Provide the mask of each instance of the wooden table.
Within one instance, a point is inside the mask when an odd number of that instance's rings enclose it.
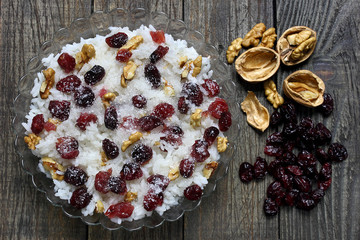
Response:
[[[360,239],[360,153],[359,149],[360,139],[359,117],[360,113],[360,67],[359,63],[360,53],[360,3],[356,0],[347,0],[319,1],[314,0],[294,1],[275,0],[271,1],[189,0],[119,1],[83,0],[72,1],[6,0],[1,2],[1,50],[0,54],[1,84],[1,144],[0,185],[1,189],[0,202],[0,239],[103,239],[107,238],[122,239],[285,239]],[[330,117],[324,118],[311,109],[301,109],[303,116],[312,116],[317,121],[322,121],[333,133],[333,140],[343,143],[348,149],[349,157],[345,162],[333,165],[333,184],[320,204],[311,213],[292,208],[282,207],[279,215],[269,218],[264,215],[262,207],[265,196],[266,188],[273,178],[269,177],[264,181],[241,184],[238,175],[239,164],[244,161],[254,162],[256,156],[262,155],[265,139],[273,131],[269,130],[262,134],[247,125],[245,115],[233,116],[241,120],[239,155],[232,160],[228,175],[219,182],[216,190],[211,197],[203,200],[201,206],[175,222],[167,222],[155,229],[143,229],[133,232],[122,230],[110,232],[99,226],[87,226],[81,220],[69,218],[58,208],[51,205],[46,199],[43,193],[36,191],[29,176],[22,170],[13,146],[14,136],[11,126],[12,117],[10,113],[18,79],[24,74],[27,61],[36,54],[36,50],[43,41],[49,40],[57,29],[68,26],[74,19],[90,15],[93,11],[110,10],[117,7],[127,8],[140,7],[149,8],[153,11],[163,11],[171,17],[184,20],[189,26],[202,32],[208,40],[220,49],[224,62],[226,48],[232,40],[246,34],[257,22],[264,22],[267,27],[275,27],[278,34],[294,25],[305,25],[315,30],[318,35],[318,42],[313,56],[302,65],[290,68],[281,67],[275,79],[279,87],[288,74],[299,69],[309,69],[320,75],[326,83],[326,91],[334,95],[336,108]],[[262,86],[251,86],[241,83],[239,90],[243,100],[247,90],[253,89],[268,109],[272,108],[263,95]],[[228,69],[233,72],[232,76],[241,82],[233,67],[229,65]]]

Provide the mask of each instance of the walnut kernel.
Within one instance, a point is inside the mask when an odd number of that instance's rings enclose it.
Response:
[[[200,73],[202,65],[202,57],[200,54],[193,62],[194,67],[193,69],[192,76],[195,77]]]
[[[64,171],[65,171],[64,167],[53,159],[49,157],[44,157],[41,159],[43,167],[48,171],[49,171],[53,179],[54,179],[62,181],[64,178]]]
[[[165,80],[164,89],[163,87],[165,95],[173,97],[174,95],[175,97],[175,91],[173,86],[171,85]]]
[[[137,35],[137,36],[132,37],[127,43],[120,48],[121,49],[128,49],[130,51],[136,49],[143,41],[143,37],[141,35]]]
[[[274,46],[274,42],[275,44],[276,38],[277,36],[275,32],[275,28],[269,28],[264,32],[262,37],[262,41],[259,46],[271,48],[275,47]]]
[[[76,63],[75,67],[78,71],[79,70],[83,67],[84,64],[89,62],[91,58],[95,57],[95,49],[93,45],[91,44],[84,44],[81,50],[81,52],[78,52],[75,56]]]
[[[180,68],[183,68],[188,59],[188,57],[186,56],[181,56],[179,60],[179,64]]]
[[[264,23],[258,23],[246,34],[242,42],[242,46],[246,48],[251,47],[255,47],[259,45],[260,39],[263,35],[266,29],[266,27]]]
[[[171,168],[168,174],[168,179],[169,177],[170,181],[172,181],[178,178],[180,174],[179,173],[179,166],[178,166],[174,168]]]
[[[264,84],[265,94],[267,96],[267,100],[271,103],[272,103],[274,108],[277,108],[284,103],[284,100],[282,96],[277,92],[275,83],[271,80],[267,80]]]
[[[201,125],[201,114],[202,110],[200,109],[196,109],[194,113],[190,116],[190,124],[193,128],[198,127],[202,126]]]
[[[138,195],[137,192],[127,192],[124,197],[124,201],[126,202],[130,202],[136,200]]]
[[[35,147],[39,142],[41,139],[42,138],[33,133],[28,134],[30,135],[24,137],[25,144],[26,142],[27,144],[29,149],[34,150],[37,148]]]
[[[135,71],[137,67],[137,65],[132,61],[128,61],[126,65],[124,66],[123,71],[123,75],[126,80],[131,80],[133,79],[135,75]]]
[[[55,71],[51,68],[47,68],[49,69],[43,70],[43,74],[45,78],[45,79],[42,83],[40,89],[40,95],[41,99],[47,99],[50,94],[50,89],[54,86],[55,80]]]
[[[97,213],[103,213],[105,209],[103,204],[101,200],[98,200],[96,203],[96,204],[95,208]]]
[[[203,170],[203,174],[206,179],[209,179],[213,174],[217,168],[218,166],[218,162],[214,161],[213,161],[209,163],[204,166]]]
[[[242,38],[238,38],[234,40],[233,40],[228,48],[226,52],[226,57],[229,64],[233,63],[235,58],[239,53],[242,47],[241,42],[242,44],[243,39]]]
[[[128,147],[139,140],[140,140],[140,138],[144,135],[140,132],[135,132],[135,133],[130,135],[129,138],[129,140],[123,142],[122,147],[121,145],[121,149],[124,153]]]
[[[227,145],[228,141],[227,137],[217,137],[217,149],[219,153],[221,152],[225,152],[227,148]]]

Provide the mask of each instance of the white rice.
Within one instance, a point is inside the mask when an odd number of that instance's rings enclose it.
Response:
[[[62,164],[65,168],[72,165],[82,168],[87,174],[89,178],[85,184],[89,193],[93,195],[90,204],[82,210],[83,215],[93,215],[97,200],[101,200],[106,210],[110,205],[122,202],[125,196],[112,193],[103,194],[94,189],[95,175],[100,171],[105,171],[111,168],[113,176],[118,176],[124,164],[131,161],[131,146],[124,152],[120,152],[119,156],[115,159],[107,161],[106,166],[101,165],[102,140],[108,138],[119,146],[136,130],[129,130],[122,128],[118,128],[114,131],[107,129],[104,125],[104,107],[98,92],[104,87],[111,92],[116,92],[120,95],[114,100],[120,119],[126,116],[133,116],[139,118],[150,113],[158,103],[167,102],[177,108],[177,102],[182,90],[181,69],[178,62],[181,56],[186,56],[190,59],[194,59],[199,55],[194,48],[188,48],[185,40],[175,40],[167,33],[165,45],[169,47],[169,52],[156,65],[161,73],[163,86],[165,80],[174,87],[176,97],[170,97],[165,94],[161,85],[158,89],[152,89],[144,75],[144,67],[148,62],[149,55],[157,48],[158,44],[154,43],[149,32],[155,30],[150,24],[149,28],[142,25],[138,30],[131,31],[127,28],[111,27],[109,36],[119,32],[125,32],[130,38],[136,35],[143,36],[144,41],[137,49],[133,50],[131,59],[138,65],[134,79],[128,83],[127,88],[121,88],[120,79],[125,63],[121,63],[115,60],[115,56],[118,49],[109,47],[105,41],[106,36],[97,36],[91,39],[81,39],[80,43],[69,44],[63,47],[61,53],[65,52],[73,56],[80,51],[84,43],[95,45],[96,57],[92,59],[79,71],[72,72],[82,80],[84,86],[84,74],[95,65],[100,65],[105,69],[106,74],[102,81],[91,87],[97,98],[92,106],[85,108],[78,107],[74,104],[72,94],[65,94],[52,87],[50,97],[44,100],[39,97],[40,84],[44,81],[43,73],[38,73],[31,93],[33,97],[30,111],[26,117],[28,121],[23,124],[27,134],[31,133],[32,118],[36,115],[42,113],[45,120],[52,117],[48,109],[49,101],[54,100],[66,100],[71,101],[71,109],[69,118],[58,126],[56,131],[43,131],[39,135],[42,139],[33,152],[38,157],[50,157]],[[200,127],[194,129],[190,124],[190,114],[180,114],[176,111],[171,118],[165,120],[166,125],[179,125],[184,132],[183,144],[176,149],[166,145],[168,152],[163,152],[155,144],[163,134],[160,127],[152,130],[151,134],[145,134],[139,142],[153,147],[153,157],[150,162],[142,166],[143,175],[141,179],[126,181],[128,191],[137,192],[137,200],[130,202],[135,208],[131,216],[126,219],[115,218],[111,220],[119,224],[125,220],[129,221],[139,219],[152,214],[143,208],[143,199],[149,188],[149,184],[145,180],[152,174],[168,175],[170,168],[178,166],[181,160],[189,157],[191,147],[196,139],[201,139],[205,129],[211,126],[218,126],[217,120],[211,117],[203,118]],[[207,183],[207,179],[201,174],[205,164],[219,159],[220,155],[217,151],[215,143],[209,147],[210,157],[202,163],[197,163],[193,175],[188,178],[180,177],[170,183],[164,192],[164,204],[155,209],[160,215],[172,206],[176,205],[183,196],[184,189],[192,184],[196,184],[203,188]],[[76,159],[70,160],[62,159],[54,146],[58,137],[71,136],[78,140],[80,153]],[[45,67],[55,69],[55,83],[68,75],[59,67],[57,60],[60,54],[52,54],[42,60]],[[54,180],[56,196],[69,201],[76,187],[62,181]],[[203,79],[210,78],[212,74],[209,58],[203,58],[201,73],[195,78],[189,74],[188,81],[200,84],[204,83]],[[82,112],[93,113],[98,117],[97,123],[91,123],[84,132],[75,126],[76,121]],[[139,93],[147,98],[147,106],[143,109],[137,109],[132,105],[131,98]],[[214,98],[208,98],[205,90],[201,88],[204,94],[204,100],[200,107],[190,104],[190,113],[199,108],[206,111]],[[40,161],[39,168],[42,172],[46,172]],[[220,136],[224,136],[220,131]]]

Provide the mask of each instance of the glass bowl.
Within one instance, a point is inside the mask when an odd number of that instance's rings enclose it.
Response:
[[[205,41],[203,36],[200,32],[189,29],[183,21],[169,18],[165,13],[159,12],[155,12],[151,13],[141,8],[137,8],[130,11],[122,9],[115,9],[109,12],[95,12],[88,18],[83,18],[77,19],[67,28],[60,29],[53,35],[53,39],[42,44],[37,55],[30,60],[27,66],[26,74],[19,80],[18,87],[18,95],[14,101],[14,113],[13,126],[16,135],[15,146],[17,152],[20,158],[21,165],[26,172],[31,175],[34,186],[40,191],[45,193],[47,199],[55,206],[61,207],[67,216],[77,218],[81,218],[86,224],[93,225],[101,224],[105,228],[111,230],[122,228],[129,230],[134,230],[142,228],[144,226],[151,228],[157,227],[165,221],[174,221],[178,219],[183,215],[185,211],[190,211],[197,207],[200,203],[201,199],[197,201],[190,201],[184,198],[179,201],[179,204],[169,209],[161,216],[155,212],[150,216],[134,221],[123,221],[120,225],[111,221],[103,214],[95,214],[91,216],[83,216],[80,210],[74,209],[67,201],[62,200],[55,196],[53,181],[38,169],[38,163],[39,159],[32,154],[23,140],[25,130],[21,123],[26,121],[25,116],[29,110],[32,97],[30,91],[33,87],[37,72],[45,69],[40,60],[52,53],[56,54],[61,51],[61,47],[69,43],[79,42],[81,38],[91,38],[98,34],[105,35],[109,33],[108,27],[113,26],[128,26],[131,30],[139,28],[142,25],[152,25],[157,29],[161,29],[165,32],[172,35],[176,39],[183,39],[188,42],[188,46],[192,46],[196,49],[198,53],[204,56],[211,56],[211,64],[213,72],[213,79],[217,80],[222,88],[220,96],[228,100],[229,107],[233,117],[233,123],[230,129],[226,133],[229,140],[229,147],[221,156],[218,168],[210,179],[203,191],[203,197],[207,197],[215,190],[217,181],[226,175],[231,160],[236,153],[239,124],[237,116],[240,114],[239,97],[237,91],[238,83],[232,80],[228,67],[219,58],[219,54],[216,48]]]

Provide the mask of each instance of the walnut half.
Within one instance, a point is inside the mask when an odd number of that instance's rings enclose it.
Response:
[[[284,99],[283,98],[277,91],[275,83],[271,80],[268,80],[264,82],[264,88],[266,97],[267,95],[267,100],[271,103],[272,103],[274,108],[277,108],[284,103]]]
[[[50,94],[50,90],[53,86],[55,82],[55,71],[51,68],[49,68],[43,71],[43,72],[45,79],[42,83],[40,89],[40,95],[41,99],[47,99]]]

